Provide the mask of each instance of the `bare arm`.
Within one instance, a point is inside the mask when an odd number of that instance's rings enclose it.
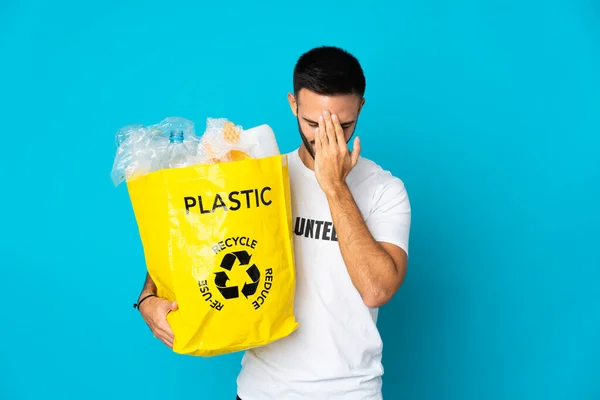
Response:
[[[387,243],[376,242],[368,229],[347,185],[343,185],[329,192],[327,196],[342,255],[352,282],[361,295],[365,304],[369,307],[379,307],[388,302],[400,287],[405,276],[407,264],[407,255],[400,247]]]
[[[143,288],[141,292],[138,300],[142,299],[142,298],[151,294],[156,295],[157,293],[157,288],[149,273],[146,273],[146,276]]]
[[[370,307],[378,307],[388,302],[401,285],[406,271],[407,253],[396,245],[376,241],[367,226],[345,180],[349,173],[357,164],[360,152],[360,139],[355,138],[353,152],[349,152],[346,141],[348,140],[337,115],[332,115],[328,110],[324,110],[315,133],[315,175],[323,191],[327,197],[334,224],[337,232],[341,252],[351,279],[366,305]],[[384,220],[377,223],[387,223]]]

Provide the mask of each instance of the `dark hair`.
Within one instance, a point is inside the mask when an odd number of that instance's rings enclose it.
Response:
[[[297,95],[301,89],[306,89],[321,95],[325,95],[329,96],[347,94],[356,94],[363,98],[366,87],[366,80],[361,66],[359,62],[352,54],[338,47],[327,46],[323,46],[312,49],[300,56],[294,69],[293,78],[294,93]]]

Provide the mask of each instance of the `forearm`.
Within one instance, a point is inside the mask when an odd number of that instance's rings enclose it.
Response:
[[[374,307],[386,302],[396,289],[394,283],[398,281],[399,273],[393,259],[373,237],[368,229],[348,187],[344,185],[327,195],[328,200],[342,256],[351,279],[366,305]]]
[[[156,295],[157,293],[157,288],[154,282],[151,277],[148,273],[146,273],[146,277],[143,288],[140,294],[140,298],[152,294]]]

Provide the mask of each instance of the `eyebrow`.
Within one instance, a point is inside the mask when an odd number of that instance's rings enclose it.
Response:
[[[352,121],[340,122],[340,124],[342,127],[351,125],[352,124],[356,121],[354,120],[350,120]],[[318,122],[311,120],[305,117],[302,117],[303,120],[310,124],[318,125]]]

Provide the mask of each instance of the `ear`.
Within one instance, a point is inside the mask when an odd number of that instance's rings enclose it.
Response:
[[[295,97],[292,93],[288,93],[288,101],[292,112],[297,118],[297,102]]]
[[[366,99],[364,98],[362,98],[359,108],[358,113],[359,115],[360,113],[361,112],[364,105],[366,101]]]

